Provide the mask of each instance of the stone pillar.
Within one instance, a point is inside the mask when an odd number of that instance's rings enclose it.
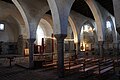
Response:
[[[119,52],[118,53],[119,49],[119,44],[117,43],[113,43],[113,53],[118,54]]]
[[[44,38],[42,38],[42,51],[41,51],[43,55],[44,51]]]
[[[23,54],[21,53],[24,53],[24,49],[23,45],[24,47],[23,35],[19,35],[17,42],[18,51],[18,55],[19,54],[25,55]]]
[[[103,57],[104,56],[104,52],[103,43],[104,45],[103,41],[98,41],[99,49],[99,53],[100,57]]]
[[[116,29],[119,34],[120,34],[120,10],[119,12],[120,8],[120,0],[112,0],[113,2],[114,13],[116,24]]]
[[[34,52],[34,43],[35,39],[31,38],[33,39],[28,39],[29,45],[29,67],[30,69],[34,68],[33,56]]]
[[[52,32],[52,54],[54,51],[54,40],[53,37],[54,39],[54,34]]]
[[[79,49],[78,42],[74,44],[76,44],[76,48],[75,57],[76,59],[78,54]]]
[[[58,66],[57,64],[58,68],[58,77],[60,78],[64,77],[64,40],[67,35],[65,34],[55,34],[55,36],[57,40],[57,53],[58,59],[57,57],[58,61]]]
[[[118,54],[120,54],[119,52],[120,52],[119,50],[120,46],[119,47],[120,43],[118,41]]]

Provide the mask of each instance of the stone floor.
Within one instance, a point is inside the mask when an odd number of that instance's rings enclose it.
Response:
[[[31,70],[19,67],[15,65],[11,66],[13,67],[5,66],[0,66],[0,80],[94,80],[98,80],[97,77],[96,77],[93,75],[87,76],[89,77],[84,77],[80,76],[80,73],[76,73],[70,74],[65,76],[65,78],[60,78],[60,79],[57,77],[57,73],[55,69],[50,70],[40,69]],[[119,80],[117,76],[116,77],[116,73],[114,74],[110,74],[110,73],[102,77],[105,78],[101,80]]]
[[[17,66],[16,66],[14,62],[13,61],[12,67],[9,67],[9,61],[7,60],[1,60],[0,63],[3,63],[1,64],[0,65],[0,80],[98,80],[97,76],[96,78],[95,75],[90,75],[86,77],[81,76],[80,74],[81,74],[80,72],[76,72],[71,74],[68,72],[66,73],[64,78],[58,78],[57,75],[57,70],[55,69],[47,70],[49,69],[45,70],[47,69],[37,69],[31,70]],[[116,71],[113,75],[113,73],[109,73],[103,76],[102,76],[101,80],[120,80],[116,75],[118,72],[119,70],[120,72],[120,67],[118,67],[117,66]],[[19,61],[20,59],[18,59],[17,63],[22,61],[23,61],[27,61],[23,59],[25,58],[21,58],[21,60],[21,61]]]

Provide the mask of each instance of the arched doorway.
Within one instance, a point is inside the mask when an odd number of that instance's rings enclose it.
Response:
[[[95,40],[94,36],[95,38],[94,33],[94,27],[93,29],[89,23],[87,23],[83,25],[81,29],[80,38],[80,51],[91,51],[92,48],[92,44],[96,43],[95,42]]]
[[[46,20],[42,18],[39,23],[36,31],[36,36],[35,47],[36,45],[35,49],[35,53],[47,53],[45,52],[50,53],[52,52],[52,45],[55,45],[53,44],[52,44],[52,40],[53,30],[51,24]],[[53,46],[53,48],[54,48],[54,47]]]

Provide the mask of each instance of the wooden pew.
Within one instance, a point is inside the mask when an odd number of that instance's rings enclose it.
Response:
[[[80,59],[76,59],[76,61],[70,61],[69,66],[65,67],[66,70],[75,70],[76,69],[78,71],[85,73],[89,71],[91,71],[98,67],[97,63],[98,59],[90,59],[82,58],[78,58]]]
[[[50,67],[57,68],[57,63],[58,61],[57,60],[53,60],[53,62],[48,62],[50,63],[46,62],[45,63],[43,66],[46,67]],[[69,67],[70,66],[72,61],[71,62],[69,58],[65,58],[64,61],[64,67]]]
[[[83,71],[86,72],[94,69],[98,67],[97,63],[98,59],[86,59],[83,64]]]
[[[118,67],[120,66],[120,56],[118,56],[114,58],[115,66]]]
[[[99,59],[98,64],[98,68],[94,71],[94,75],[95,73],[98,77],[99,76],[100,79],[102,75],[112,70],[115,72],[114,60],[112,59]]]
[[[65,64],[65,70],[73,71],[73,70],[77,69],[77,70],[81,68],[82,66],[83,68],[83,64],[84,58],[80,58],[76,60],[73,60],[69,59],[69,62]]]

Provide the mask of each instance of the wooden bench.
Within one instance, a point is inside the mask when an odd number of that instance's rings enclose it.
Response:
[[[96,73],[99,77],[100,78],[102,74],[104,74],[112,70],[115,72],[114,61],[113,59],[99,59],[98,63],[98,67],[94,72],[95,75]]]
[[[94,59],[90,58],[88,59],[84,59],[83,66],[84,67],[80,70],[79,71],[84,73],[84,77],[85,76],[87,72],[87,74],[91,74],[91,72],[92,72],[99,66],[97,65],[98,59]]]
[[[84,66],[83,65],[82,63],[84,60],[85,59],[81,58],[78,60],[73,60],[69,59],[69,62],[64,65],[66,70],[70,70],[68,71],[72,70],[79,69]]]
[[[45,62],[43,65],[44,68],[50,69],[57,68],[57,60],[53,61],[50,62],[46,61]]]
[[[57,65],[58,61],[57,60],[53,60],[53,62],[44,62],[46,63],[42,66],[46,67],[50,67],[57,68]],[[64,59],[64,65],[65,67],[70,65],[70,60],[68,59]]]
[[[120,56],[118,56],[114,58],[115,66],[118,67],[120,66]]]
[[[69,66],[65,67],[65,69],[69,70],[73,70],[77,69],[77,71],[84,72],[85,73],[91,70],[93,70],[98,67],[97,63],[98,59],[88,59],[84,58],[80,58],[78,59],[74,62],[75,61],[70,61]]]

